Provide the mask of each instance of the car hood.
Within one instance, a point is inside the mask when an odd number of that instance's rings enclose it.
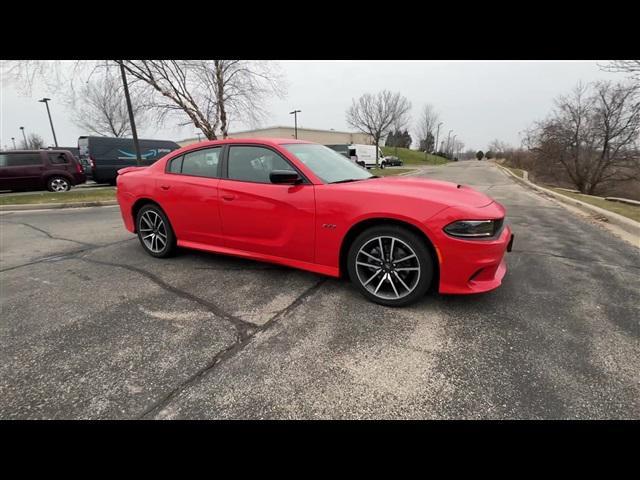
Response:
[[[350,190],[357,190],[386,195],[424,199],[450,206],[484,207],[494,202],[492,198],[468,186],[449,182],[413,177],[384,177],[354,182],[337,184],[344,188]]]

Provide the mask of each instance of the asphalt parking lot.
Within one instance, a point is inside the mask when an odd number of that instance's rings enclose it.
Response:
[[[441,296],[430,293],[419,304],[403,309],[389,309],[367,301],[347,282],[282,267],[191,251],[164,261],[145,255],[136,238],[124,229],[117,207],[0,213],[0,285],[1,291],[0,418],[5,419],[317,419],[575,419],[640,418],[640,251],[586,218],[577,217],[555,202],[521,187],[490,163],[470,161],[425,169],[419,174],[469,184],[503,202],[516,237],[503,286],[494,292],[473,296]]]

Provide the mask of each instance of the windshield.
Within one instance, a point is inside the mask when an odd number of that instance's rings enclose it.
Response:
[[[316,144],[287,144],[282,146],[292,153],[303,163],[312,170],[315,175],[325,182],[330,183],[368,179],[374,177],[365,169],[356,164],[335,151],[322,145]]]

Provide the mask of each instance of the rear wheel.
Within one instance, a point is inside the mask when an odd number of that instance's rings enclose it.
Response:
[[[175,253],[176,245],[176,238],[168,219],[164,213],[158,206],[150,204],[142,207],[139,211],[136,218],[136,228],[141,245],[149,255],[159,258],[165,258],[170,256]]]
[[[351,280],[359,289],[364,296],[377,303],[387,306],[397,307],[409,305],[424,296],[432,281],[433,275],[433,266],[432,259],[424,240],[406,228],[390,225],[370,228],[359,235],[350,247],[348,255],[348,269]]]
[[[52,192],[62,192],[69,191],[71,187],[70,181],[63,177],[55,176],[48,179],[47,184],[47,189]]]

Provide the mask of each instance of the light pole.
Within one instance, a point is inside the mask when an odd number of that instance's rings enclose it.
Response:
[[[438,147],[438,143],[439,131],[440,127],[443,123],[444,122],[440,122],[437,127],[437,132],[434,147],[434,149],[437,149]]]
[[[28,146],[26,137],[24,129],[24,126],[21,126],[19,127],[22,132],[23,137],[24,141],[25,149],[28,149]]]
[[[446,151],[448,154],[449,150],[450,142],[450,137],[451,133],[453,130],[451,129],[448,133],[447,141],[446,146]]]
[[[457,136],[457,133],[453,138],[451,142],[451,155],[452,157],[455,150],[455,140]]]
[[[132,134],[136,156],[136,162],[138,166],[142,166],[142,161],[140,149],[134,115],[131,101],[128,86],[123,60],[119,60],[121,61],[116,61],[119,63],[123,87]]]
[[[299,113],[302,111],[300,110],[295,110],[289,113],[294,115],[294,127],[295,137],[297,140],[297,113]]]
[[[11,137],[11,139],[13,143],[13,149],[15,150],[17,149],[15,141],[15,137]]]
[[[49,107],[48,102],[52,99],[48,98],[45,98],[38,100],[38,102],[43,103],[45,103],[47,110],[48,116],[54,139],[54,142],[57,149],[58,145],[58,144],[55,132],[53,125]]]

